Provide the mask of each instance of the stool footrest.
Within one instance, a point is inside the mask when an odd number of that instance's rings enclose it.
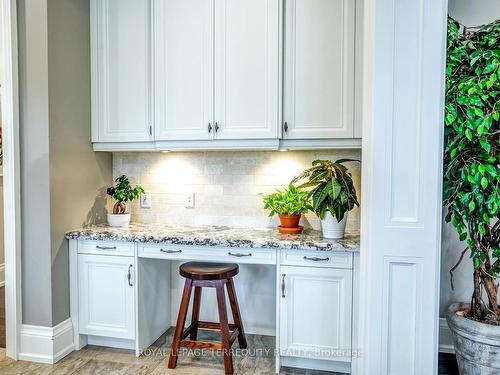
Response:
[[[208,342],[197,340],[183,340],[194,330],[200,328],[214,330],[220,330],[220,323],[200,321],[191,323],[188,328],[186,328],[181,337],[181,346],[192,348],[213,349],[222,349],[222,343],[218,342]],[[229,328],[230,332],[229,341],[230,347],[238,337],[239,331],[238,327],[233,324],[229,324]],[[200,343],[200,346],[195,346],[196,342]]]
[[[207,349],[222,350],[223,348],[222,343],[218,342],[214,342],[195,340],[182,340],[180,344],[181,347],[184,347],[192,349]]]
[[[218,330],[222,329],[220,323],[203,321],[200,321],[196,322],[192,322],[184,331],[181,337],[181,339],[183,339],[187,337],[193,330],[200,329]],[[229,330],[232,331],[236,331],[237,333],[237,329],[238,327],[234,324],[229,324]]]
[[[220,330],[221,326],[220,323],[203,321],[199,321],[198,323],[198,327],[204,329],[216,330]],[[234,324],[229,324],[229,330],[233,330],[236,329],[236,325]]]
[[[238,337],[239,331],[240,330],[236,329],[232,332],[231,333],[229,338],[229,342],[230,348],[231,346]]]

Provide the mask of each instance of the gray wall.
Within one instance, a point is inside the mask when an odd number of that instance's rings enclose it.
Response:
[[[472,271],[473,269],[471,261],[466,257],[454,274],[454,292],[450,286],[450,279],[449,271],[457,261],[461,251],[465,248],[465,243],[460,242],[454,228],[444,222],[442,230],[442,251],[441,274],[441,316],[444,316],[444,312],[446,308],[450,303],[458,301],[469,301],[472,293]],[[449,0],[449,15],[466,26],[475,26],[489,23],[500,18],[500,0]]]
[[[54,326],[69,317],[68,249],[64,236],[65,231],[92,222],[100,222],[104,212],[104,201],[97,197],[105,186],[112,182],[112,160],[110,154],[92,152],[90,140],[89,0],[20,0],[18,5],[19,31],[21,157],[22,179],[22,245],[23,323],[47,326]]]
[[[52,322],[50,213],[49,168],[49,133],[48,94],[47,15],[46,0],[19,0],[18,5],[18,18],[20,117],[21,179],[22,262],[23,308],[23,323],[51,326]]]
[[[500,18],[500,1],[496,0],[449,0],[449,15],[466,26],[477,26],[489,23]]]
[[[90,49],[89,0],[48,0],[48,14],[49,98],[50,189],[52,259],[52,300],[53,326],[69,317],[68,241],[64,239],[64,234],[70,229],[94,223],[100,223],[106,220],[105,201],[105,188],[112,183],[112,156],[108,153],[94,153],[90,141]]]

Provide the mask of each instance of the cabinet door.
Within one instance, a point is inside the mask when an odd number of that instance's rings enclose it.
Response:
[[[355,0],[285,0],[285,69],[284,98],[283,139],[350,138],[354,137],[354,58]]]
[[[152,140],[151,97],[151,57],[150,39],[151,32],[150,11],[150,0],[91,0],[91,48],[92,66],[91,77],[92,99],[92,142],[122,142],[147,141]]]
[[[211,139],[213,132],[209,132],[209,122],[213,127],[213,66],[214,0],[155,0],[154,4],[155,14],[154,26],[155,64],[155,139],[160,140],[198,140]]]
[[[217,139],[251,139],[278,138],[279,78],[279,0],[216,0],[215,70],[215,120],[218,126]]]
[[[351,321],[352,299],[352,271],[345,269],[318,268],[286,266],[281,268],[283,284],[280,312],[280,351],[282,355],[349,362],[351,359],[349,353],[345,355],[338,355],[338,351],[351,349]]]
[[[134,291],[135,277],[134,257],[129,257],[78,254],[79,316],[80,333],[92,335],[126,339],[135,339],[135,295]]]

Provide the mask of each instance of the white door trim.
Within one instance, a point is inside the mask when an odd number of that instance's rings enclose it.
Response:
[[[18,360],[20,341],[20,331],[22,320],[21,282],[21,269],[20,184],[19,112],[18,79],[17,34],[17,7],[16,0],[3,0],[0,5],[1,71],[1,107],[3,146],[4,198],[4,222],[5,270],[6,342],[6,348],[7,356]]]

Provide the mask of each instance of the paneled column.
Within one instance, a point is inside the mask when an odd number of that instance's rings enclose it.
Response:
[[[441,229],[441,198],[443,126],[444,78],[447,0],[375,0],[366,2],[365,10],[363,127],[362,222],[360,329],[361,359],[354,362],[354,374],[385,374],[416,375],[437,373],[440,241]]]

